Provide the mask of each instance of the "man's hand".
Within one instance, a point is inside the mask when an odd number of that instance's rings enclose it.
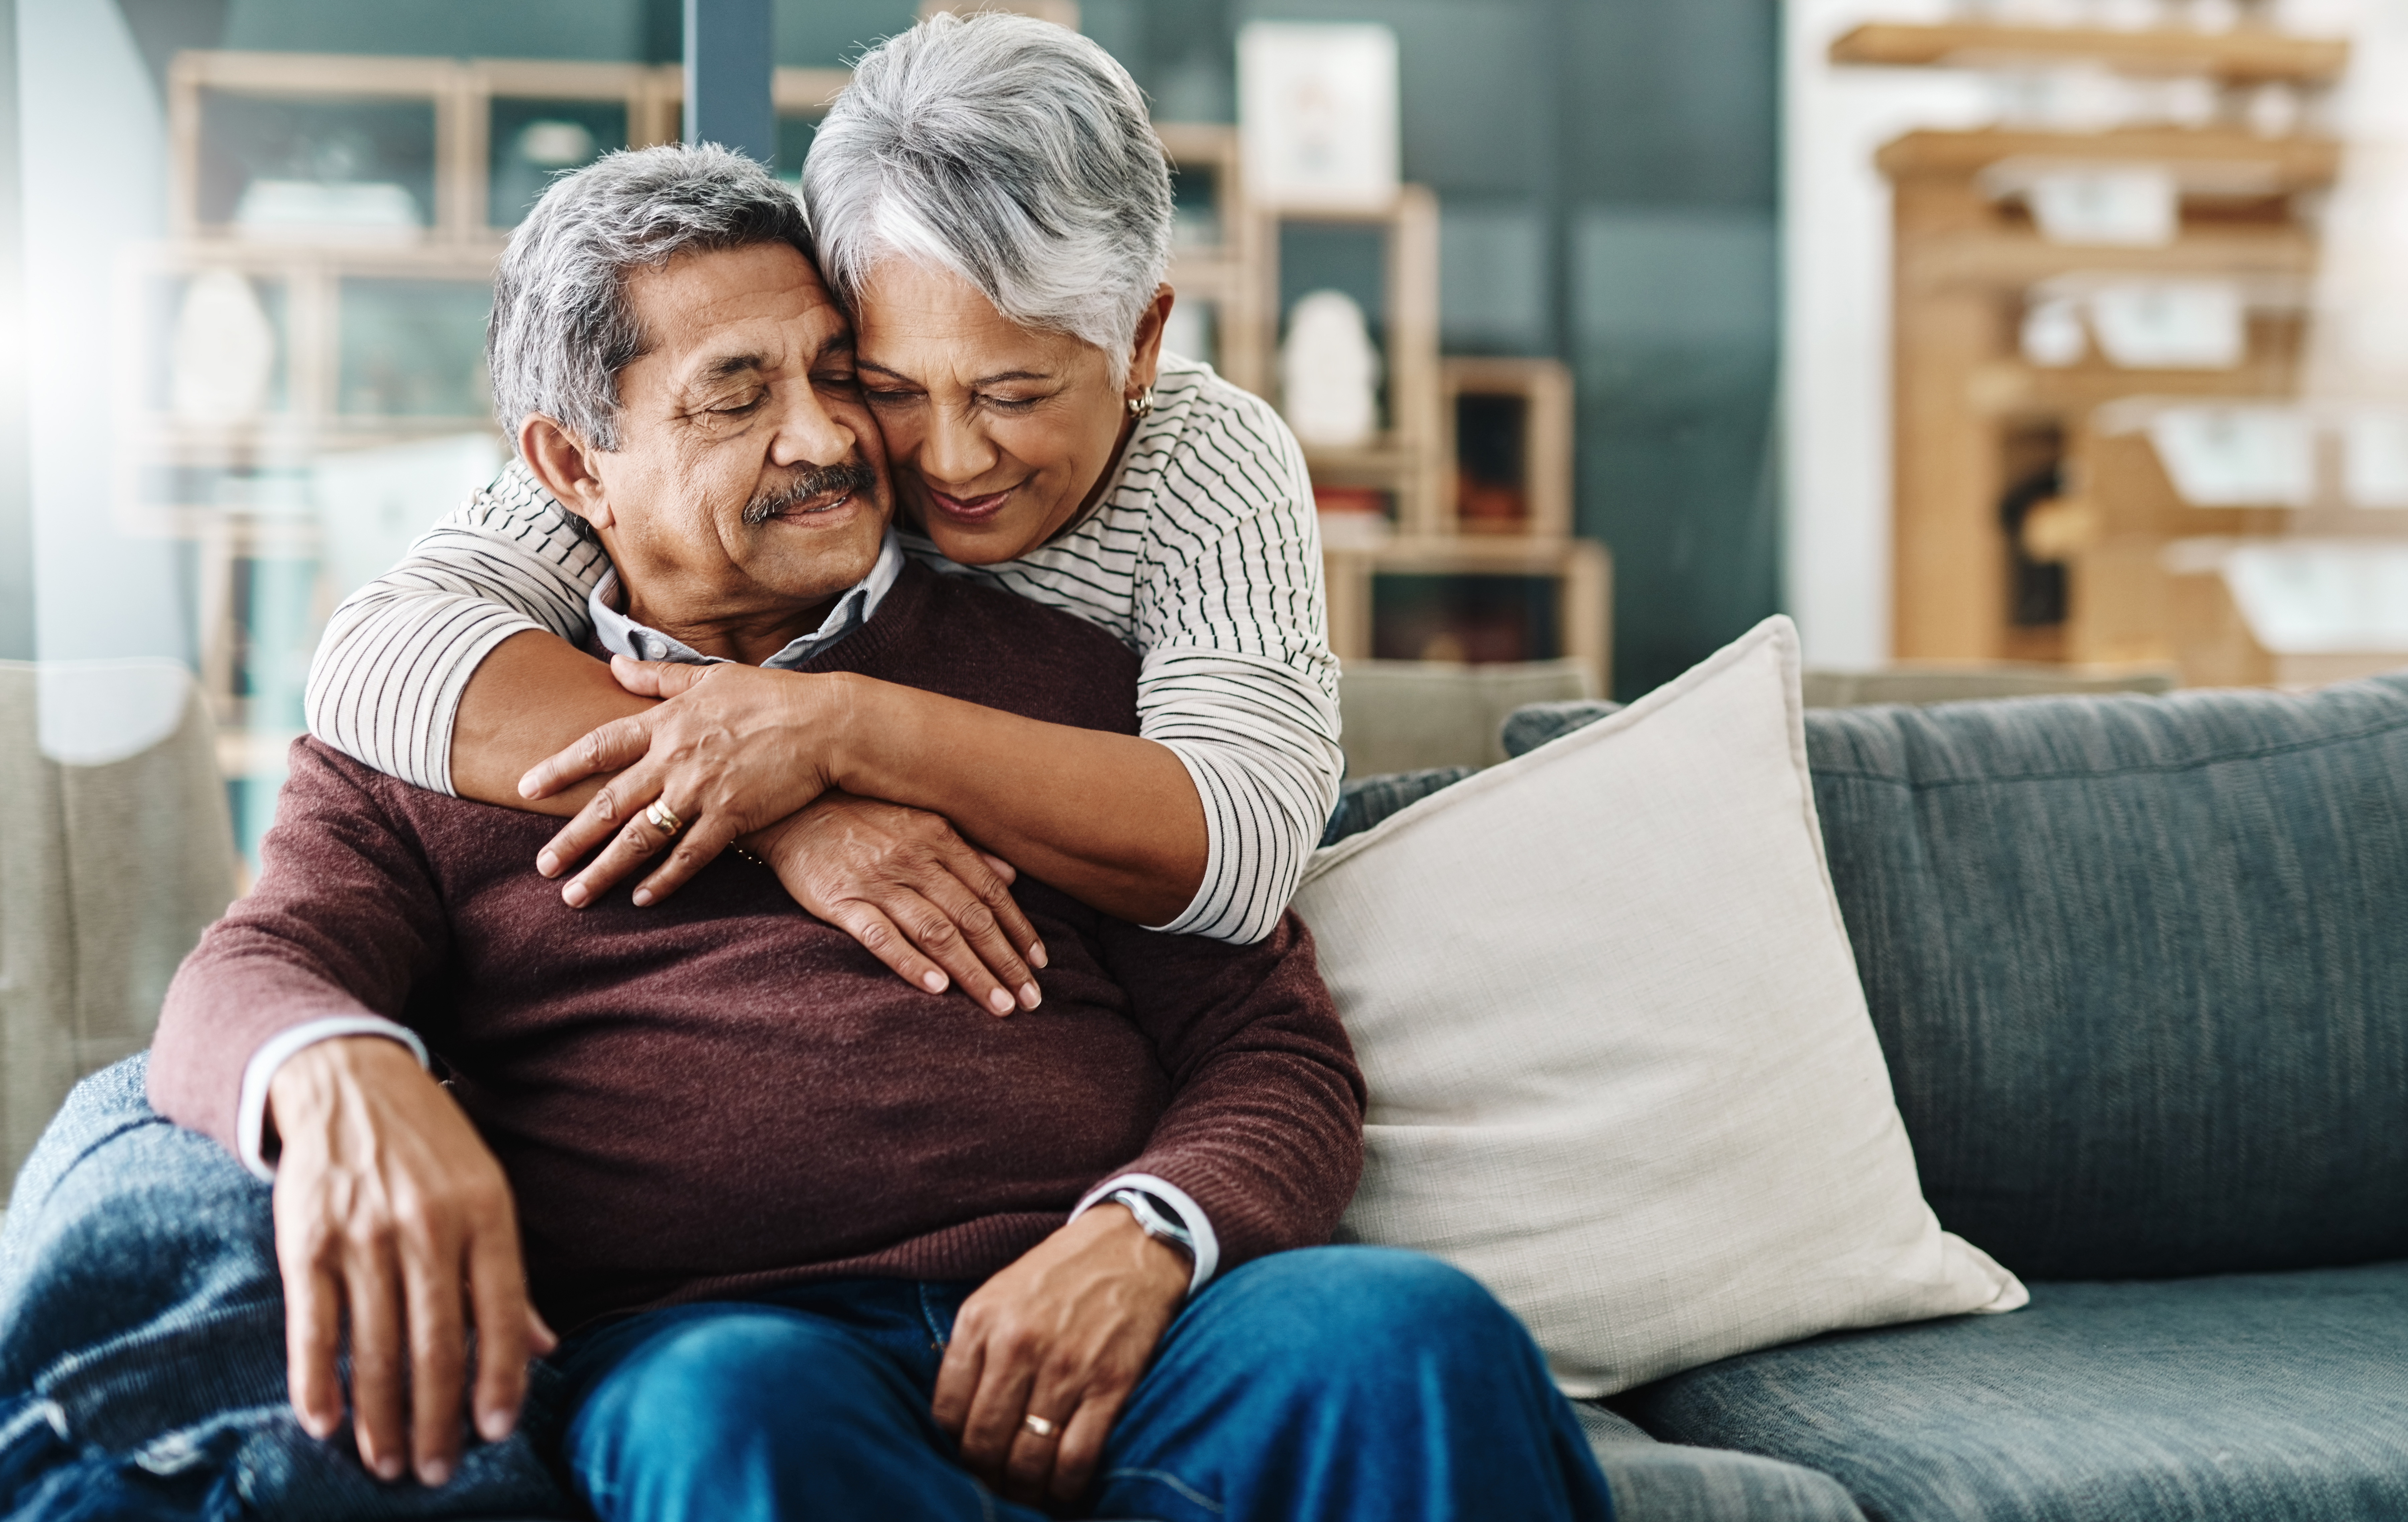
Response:
[[[616,655],[610,669],[628,692],[667,700],[603,725],[527,772],[519,786],[523,797],[540,799],[597,773],[618,772],[538,854],[538,869],[556,877],[609,840],[597,857],[563,886],[563,898],[573,907],[588,907],[674,842],[666,858],[636,888],[633,900],[640,907],[667,897],[731,843],[800,810],[833,783],[825,751],[841,728],[842,680],[729,664],[704,666],[637,662]],[[681,826],[673,838],[645,816],[656,798],[672,811]]]
[[[1009,892],[1015,873],[1009,864],[973,849],[940,815],[830,790],[801,811],[746,840],[803,909],[847,932],[906,980],[933,993],[944,992],[949,978],[997,1016],[1038,1006],[1040,997],[1028,965],[1045,966],[1045,950]]]
[[[523,1398],[527,1359],[551,1351],[556,1341],[525,1299],[513,1201],[501,1169],[457,1105],[398,1042],[366,1035],[317,1042],[282,1062],[270,1084],[269,1116],[282,1145],[274,1193],[277,1252],[287,1302],[289,1394],[304,1429],[322,1440],[340,1429],[344,1405],[337,1361],[343,1320],[349,1317],[355,1439],[364,1463],[388,1482],[410,1469],[430,1487],[446,1484],[458,1463],[467,1328],[476,1327],[479,1362],[474,1399],[477,1429],[490,1442],[509,1435]]]
[[[957,1439],[964,1465],[1009,1500],[1035,1505],[1046,1495],[1067,1504],[1085,1493],[1111,1429],[1187,1292],[1193,1267],[1177,1250],[1146,1235],[1121,1205],[1103,1204],[1080,1216],[979,1288],[963,1305],[942,1361],[932,1405],[936,1421]],[[1025,1425],[1029,1414],[1052,1424],[1052,1436],[1040,1437]]]

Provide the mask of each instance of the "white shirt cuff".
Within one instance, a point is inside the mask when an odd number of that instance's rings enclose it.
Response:
[[[264,1156],[264,1130],[270,1084],[283,1062],[305,1048],[325,1040],[362,1035],[384,1036],[408,1046],[423,1068],[429,1065],[429,1055],[421,1039],[407,1027],[389,1020],[366,1014],[324,1017],[290,1028],[260,1045],[245,1067],[238,1100],[236,1129],[238,1156],[248,1170],[260,1179],[273,1181],[275,1168]]]
[[[1189,1194],[1154,1174],[1130,1173],[1112,1178],[1092,1189],[1079,1203],[1069,1217],[1074,1220],[1112,1193],[1123,1188],[1134,1188],[1156,1197],[1169,1207],[1193,1237],[1195,1251],[1189,1295],[1198,1293],[1210,1281],[1217,1270],[1219,1254],[1217,1238],[1206,1214]]]

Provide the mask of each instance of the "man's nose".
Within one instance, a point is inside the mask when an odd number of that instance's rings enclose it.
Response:
[[[782,394],[778,430],[772,441],[772,463],[781,466],[811,465],[827,466],[850,460],[858,452],[856,434],[830,412],[812,384],[796,383],[778,388]]]

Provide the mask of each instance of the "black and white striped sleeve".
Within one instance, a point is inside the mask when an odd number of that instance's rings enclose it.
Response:
[[[1210,852],[1204,883],[1186,911],[1161,929],[1239,942],[1259,941],[1275,928],[1338,800],[1342,774],[1336,661],[1327,645],[1325,582],[1316,519],[1301,452],[1266,403],[1230,392],[1238,404],[1199,408],[1163,472],[1137,595],[1138,635],[1143,656],[1139,694],[1141,734],[1172,749],[1188,770],[1206,811]]]
[[[450,749],[461,696],[480,660],[516,632],[541,628],[580,644],[591,632],[586,596],[609,565],[602,548],[515,461],[494,484],[419,538],[394,569],[351,595],[334,612],[312,663],[306,696],[308,723],[316,738],[365,764],[419,786],[451,794]]]

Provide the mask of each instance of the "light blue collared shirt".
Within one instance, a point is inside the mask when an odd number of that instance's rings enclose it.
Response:
[[[797,638],[759,664],[765,668],[789,669],[800,667],[834,646],[873,617],[904,566],[904,553],[892,529],[885,535],[879,556],[866,578],[841,596],[815,632]],[[588,596],[589,610],[598,641],[609,651],[633,659],[694,664],[725,664],[724,658],[704,655],[681,641],[631,620],[618,606],[624,599],[615,567],[608,568]]]

